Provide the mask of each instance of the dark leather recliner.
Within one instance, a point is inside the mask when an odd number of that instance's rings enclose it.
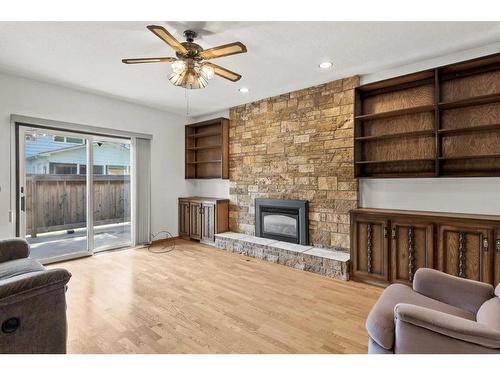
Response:
[[[46,269],[42,264],[29,258],[30,249],[28,243],[21,239],[0,240],[0,353],[66,353],[67,330],[65,293],[67,284],[71,276],[69,272],[63,269]]]

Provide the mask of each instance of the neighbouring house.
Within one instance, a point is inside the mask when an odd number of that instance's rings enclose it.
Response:
[[[86,174],[87,158],[85,140],[81,138],[70,137],[45,134],[30,134],[25,140],[25,169],[27,174]],[[102,142],[94,143],[94,166],[93,168],[94,174],[103,175],[123,175],[130,174],[130,145],[125,144]]]

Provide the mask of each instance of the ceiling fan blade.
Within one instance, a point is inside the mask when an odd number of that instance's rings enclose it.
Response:
[[[235,42],[229,44],[223,45],[205,50],[199,53],[199,56],[205,60],[210,59],[226,56],[247,52],[246,46],[240,42]]]
[[[176,51],[184,54],[188,53],[188,50],[176,39],[167,31],[164,27],[156,25],[150,25],[146,27]]]
[[[209,66],[213,69],[215,74],[221,77],[229,80],[233,82],[240,80],[242,76],[218,65],[206,62],[202,64],[205,65]]]
[[[126,59],[122,59],[122,62],[126,64],[133,64],[150,63],[167,62],[171,62],[176,61],[176,58],[170,57],[162,57],[160,58],[140,58]]]

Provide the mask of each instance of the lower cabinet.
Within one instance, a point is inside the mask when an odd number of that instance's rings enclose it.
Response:
[[[402,219],[397,219],[391,222],[391,258],[390,262],[391,270],[391,282],[412,284],[415,272],[420,267],[433,268],[434,226],[432,223],[416,223]]]
[[[500,229],[495,230],[495,242],[494,246],[495,250],[494,254],[494,285],[498,285],[500,282]]]
[[[190,239],[201,240],[202,219],[201,210],[202,204],[199,202],[193,201],[195,202],[190,202]]]
[[[190,205],[189,201],[179,200],[179,236],[183,238],[189,238],[190,234]]]
[[[357,217],[353,224],[353,247],[354,251],[352,255],[353,272],[359,280],[372,280],[384,283],[389,282],[388,254],[388,223],[385,219],[374,217]]]
[[[229,201],[226,199],[197,197],[187,197],[183,198],[179,198],[179,236],[185,239],[196,240],[207,243],[211,243],[215,242],[215,234],[225,232],[229,230],[228,224],[229,216],[228,207],[229,209]]]
[[[444,272],[457,276],[493,284],[493,258],[494,250],[490,245],[493,241],[493,229],[489,228],[483,228],[479,226],[459,225],[441,225],[439,228],[439,238],[438,269]]]
[[[444,214],[409,211],[370,209],[359,209],[351,211],[351,279],[379,285],[386,285],[394,282],[411,284],[417,269],[423,267],[437,269],[450,274],[495,285],[500,281],[500,217],[478,215]]]
[[[206,202],[202,204],[201,208],[202,220],[201,237],[201,241],[206,242],[215,242],[215,203],[206,203]]]

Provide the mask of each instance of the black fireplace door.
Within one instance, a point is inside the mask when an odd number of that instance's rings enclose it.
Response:
[[[297,210],[289,209],[281,209],[277,210],[272,208],[268,208],[262,212],[261,224],[262,228],[262,237],[274,239],[294,243],[299,243],[299,216]]]

